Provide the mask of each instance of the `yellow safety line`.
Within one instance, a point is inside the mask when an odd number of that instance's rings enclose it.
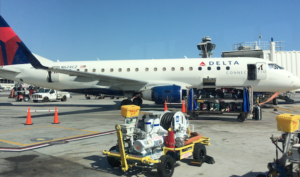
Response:
[[[294,112],[286,109],[285,109],[277,107],[275,107],[276,109],[283,110],[289,112]]]
[[[95,133],[99,133],[101,132],[87,130],[77,129],[64,127],[54,126],[50,125],[49,127],[53,127],[58,128],[67,129],[79,131],[82,131]]]
[[[1,142],[17,145],[24,146],[28,146],[32,145],[39,144],[47,142],[55,141],[59,140],[72,138],[77,137],[88,135],[95,134],[95,133],[99,133],[101,132],[87,130],[75,129],[71,128],[63,127],[48,125],[46,126],[34,127],[22,129],[11,130],[5,131],[1,131],[0,133],[12,132],[17,131],[33,129],[40,128],[49,127],[58,128],[74,130],[80,131],[91,132],[91,133],[84,134],[78,135],[67,137],[60,138],[56,139],[49,140],[47,141],[43,141],[35,143],[28,144],[24,144],[11,141],[0,139],[0,143]]]
[[[23,146],[28,146],[25,144],[19,143],[5,140],[0,139],[1,142],[3,142],[11,144]]]
[[[299,107],[294,107],[292,108],[299,109],[300,109]]]
[[[39,127],[34,127],[22,129],[11,130],[5,131],[0,131],[0,133],[3,133],[16,131],[25,130],[39,128],[48,127],[50,126],[41,126]]]

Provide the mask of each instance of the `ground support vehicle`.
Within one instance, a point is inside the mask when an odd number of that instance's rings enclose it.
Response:
[[[237,120],[240,122],[244,122],[248,118],[256,119],[257,120],[261,120],[261,111],[259,106],[253,104],[253,91],[252,86],[222,86],[202,86],[200,87],[196,86],[187,87],[187,101],[185,101],[187,105],[187,114],[190,115],[190,119],[197,119],[199,115],[216,115],[216,114],[220,116],[237,115]],[[204,94],[200,93],[196,94],[194,93],[200,90],[208,90],[215,93],[209,94]],[[222,89],[224,89],[229,90],[238,90],[242,91],[239,94],[235,93],[223,92]],[[220,94],[214,94],[219,90]]]
[[[142,112],[144,115],[142,120],[138,120],[138,106],[130,105],[126,105],[121,108],[122,115],[125,117],[125,123],[120,125],[115,126],[117,133],[118,141],[117,145],[111,147],[109,151],[103,151],[103,154],[107,156],[108,163],[113,167],[118,167],[120,166],[125,173],[130,168],[136,166],[141,166],[147,168],[157,168],[158,176],[163,177],[171,177],[174,172],[174,165],[176,160],[180,160],[192,156],[194,160],[191,160],[191,164],[200,166],[205,162],[214,163],[213,158],[208,156],[205,145],[210,145],[210,139],[199,134],[193,131],[193,127],[188,121],[182,112],[175,112],[177,113],[158,111],[146,111]]]
[[[278,177],[276,176],[284,177],[288,177],[299,176],[300,172],[300,142],[299,144],[300,136],[299,125],[300,115],[290,114],[287,113],[276,116],[277,126],[277,130],[281,132],[281,136],[276,137],[272,135],[270,138],[272,143],[276,146],[276,159],[272,162],[268,163],[267,168],[268,166],[269,172],[266,174],[261,174],[256,177]],[[279,150],[281,154],[282,152],[282,157],[278,157]]]
[[[28,102],[30,99],[29,91],[25,88],[21,88],[23,89],[20,91],[16,91],[15,94],[16,92],[15,100],[17,101],[21,101]]]
[[[70,99],[70,93],[66,92],[63,92],[51,89],[43,88],[45,89],[39,89],[39,92],[37,93],[32,94],[32,98],[33,102],[44,101],[42,102],[55,101],[59,100],[63,101],[66,101],[69,97]]]

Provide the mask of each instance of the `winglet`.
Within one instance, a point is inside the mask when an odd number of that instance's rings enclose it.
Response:
[[[48,69],[48,67],[43,66],[37,59],[29,50],[23,43],[19,42],[17,42],[17,43],[19,47],[27,58],[33,67],[37,69]]]

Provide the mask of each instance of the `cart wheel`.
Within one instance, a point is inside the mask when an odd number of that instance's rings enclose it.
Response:
[[[107,160],[110,166],[115,167],[119,167],[121,164],[122,163],[118,160],[116,158],[107,156]],[[118,147],[114,146],[112,147],[111,147],[109,151],[111,151],[116,150],[116,148]]]
[[[240,122],[244,122],[246,118],[246,115],[244,113],[240,113],[240,114],[237,118],[238,121]]]
[[[30,96],[24,96],[24,102],[28,102],[30,98],[28,97]]]
[[[66,101],[67,99],[67,97],[66,96],[62,96],[64,97],[60,100],[62,101]]]
[[[162,155],[160,158],[161,163],[158,163],[157,168],[157,170],[158,176],[163,177],[171,177],[173,175],[174,171],[174,159],[170,156],[166,155]]]
[[[201,162],[201,166],[200,164],[201,167],[204,162],[205,162],[206,154],[206,149],[204,145],[200,143],[196,143],[194,146],[193,157],[193,159],[198,161]]]
[[[196,120],[198,117],[198,115],[194,113],[190,114],[190,119],[192,120]]]

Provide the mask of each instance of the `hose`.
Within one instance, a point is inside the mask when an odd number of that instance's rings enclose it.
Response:
[[[168,131],[168,130],[171,126],[173,119],[173,117],[175,113],[165,113],[162,117],[160,121],[160,125],[166,130]]]

